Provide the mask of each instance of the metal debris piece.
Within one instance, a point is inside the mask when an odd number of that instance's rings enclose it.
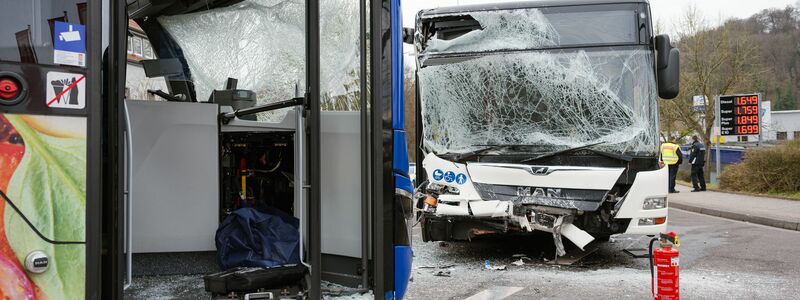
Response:
[[[572,249],[571,251],[567,252],[565,256],[559,257],[557,260],[549,262],[549,264],[553,264],[559,266],[569,266],[574,264],[580,261],[584,258],[592,254],[598,250],[598,246],[590,246],[585,249],[587,250],[582,251],[578,249]]]
[[[554,224],[552,233],[556,249],[556,254],[555,259],[557,262],[559,256],[563,256],[566,254],[563,243],[561,237],[561,227],[563,223],[564,217],[560,215],[556,220]]]

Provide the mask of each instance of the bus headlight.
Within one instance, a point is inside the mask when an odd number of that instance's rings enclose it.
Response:
[[[667,201],[666,197],[648,197],[650,198],[646,198],[643,204],[643,209],[646,210],[662,209],[667,207]]]
[[[660,217],[656,218],[643,218],[639,219],[638,224],[639,226],[660,225],[666,223],[666,217]]]

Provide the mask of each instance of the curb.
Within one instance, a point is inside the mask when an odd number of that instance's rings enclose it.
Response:
[[[796,231],[800,231],[800,222],[794,222],[781,220],[765,217],[739,213],[730,212],[721,210],[713,209],[690,205],[672,202],[670,202],[668,207],[709,215],[729,219],[746,222],[768,226]]]
[[[747,196],[763,198],[772,198],[785,200],[796,201],[800,201],[800,199],[790,197],[781,195],[776,195],[762,194],[746,192],[737,191],[725,190],[718,188],[708,188],[709,192],[710,191],[721,193],[726,193]],[[682,181],[676,181],[676,184],[691,188],[692,188],[691,183],[687,183]]]

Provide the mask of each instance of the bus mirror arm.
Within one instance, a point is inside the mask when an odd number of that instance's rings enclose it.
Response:
[[[305,97],[297,97],[292,99],[266,104],[242,109],[231,112],[221,113],[220,118],[223,124],[227,124],[231,120],[235,118],[258,113],[263,112],[271,111],[294,106],[307,106],[306,99]]]

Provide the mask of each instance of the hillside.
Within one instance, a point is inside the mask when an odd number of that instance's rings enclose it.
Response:
[[[759,75],[745,82],[739,87],[743,91],[762,91],[765,100],[772,100],[772,110],[791,110],[800,108],[800,10],[793,6],[788,6],[782,9],[774,8],[764,10],[746,19],[734,19],[726,22],[715,30],[730,31],[738,39],[744,39],[749,40],[755,50],[753,63]]]

